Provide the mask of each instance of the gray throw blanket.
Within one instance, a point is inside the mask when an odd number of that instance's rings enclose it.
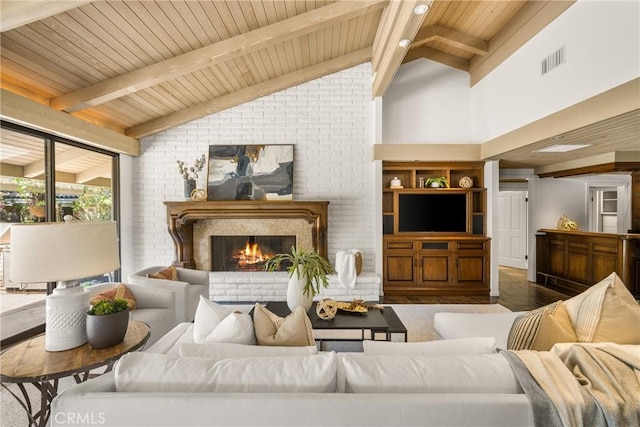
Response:
[[[527,350],[501,352],[510,363],[514,373],[531,402],[533,409],[534,422],[536,426],[621,426],[640,426],[640,357],[627,353],[614,344],[598,347],[575,344],[559,356],[552,353]]]

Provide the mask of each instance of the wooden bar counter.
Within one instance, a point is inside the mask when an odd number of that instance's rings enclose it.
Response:
[[[615,271],[629,289],[636,297],[640,297],[640,234],[616,234],[548,229],[541,229],[536,236],[536,260],[537,282],[546,284],[551,280],[553,284],[578,292],[583,291]]]

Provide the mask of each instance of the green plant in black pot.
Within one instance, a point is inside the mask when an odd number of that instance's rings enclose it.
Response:
[[[101,300],[95,303],[89,311],[88,313],[89,315],[100,316],[117,313],[128,309],[127,302],[123,299],[115,299],[113,300]]]
[[[129,318],[129,312],[127,302],[123,299],[115,299],[111,300],[101,300],[96,302],[87,313],[87,321],[86,323],[88,340],[93,348],[104,348],[113,346],[123,341],[128,326]]]

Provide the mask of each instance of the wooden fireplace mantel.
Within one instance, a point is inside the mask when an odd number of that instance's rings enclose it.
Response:
[[[308,223],[313,224],[312,234],[313,246],[320,255],[327,257],[328,201],[213,201],[197,202],[193,201],[179,202],[165,201],[168,230],[173,240],[175,248],[175,259],[173,264],[178,267],[191,268],[196,268],[193,245],[193,225],[196,221],[204,219],[272,219],[305,219]]]

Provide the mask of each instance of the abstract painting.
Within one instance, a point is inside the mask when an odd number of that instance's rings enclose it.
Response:
[[[209,155],[207,187],[207,200],[293,200],[293,145],[210,145],[209,150]]]

